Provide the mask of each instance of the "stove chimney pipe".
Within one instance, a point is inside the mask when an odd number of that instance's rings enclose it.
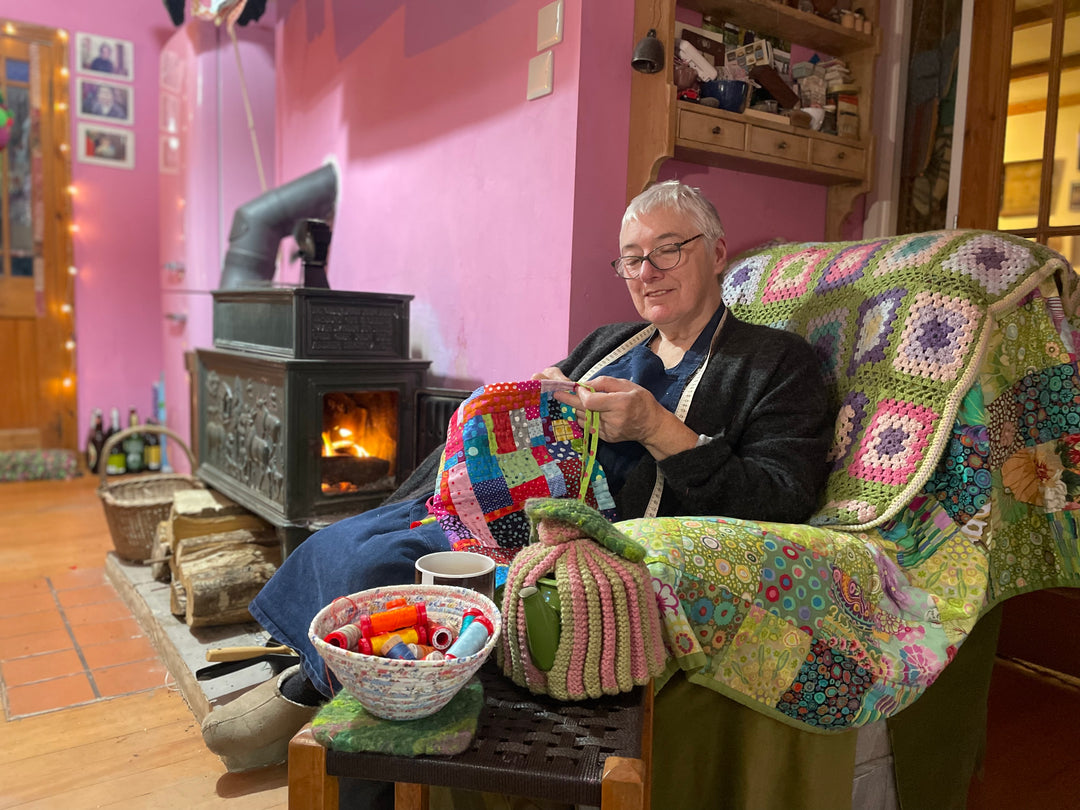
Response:
[[[239,207],[235,212],[229,236],[229,247],[225,256],[220,289],[225,290],[265,287],[270,286],[274,274],[276,253],[281,239],[292,232],[298,220],[304,218],[322,219],[333,212],[338,185],[337,170],[331,163],[285,184],[270,190]]]

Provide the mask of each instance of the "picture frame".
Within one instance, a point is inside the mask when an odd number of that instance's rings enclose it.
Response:
[[[173,134],[179,133],[180,111],[180,99],[176,96],[164,92],[159,95],[160,103],[160,112],[159,127],[162,132]]]
[[[117,128],[96,123],[79,123],[77,131],[77,157],[80,162],[118,168],[133,169],[135,165],[135,136],[133,130]]]
[[[171,50],[163,50],[160,57],[159,74],[159,82],[161,89],[178,94],[182,92],[185,65],[180,56]]]
[[[1042,159],[1019,161],[1004,164],[1004,177],[1002,187],[1002,198],[999,216],[1025,216],[1038,214],[1042,166]]]
[[[95,77],[88,77],[77,76],[76,83],[77,112],[80,118],[106,121],[115,124],[134,124],[134,90],[132,86],[103,81]]]
[[[1072,211],[1076,211],[1080,210],[1080,182],[1072,182],[1070,188],[1069,209]]]
[[[75,36],[75,60],[78,72],[129,82],[134,81],[135,73],[133,45],[130,41],[78,31]]]
[[[163,133],[159,134],[159,169],[160,173],[174,174],[178,173],[180,168],[180,141],[179,136]]]
[[[696,48],[703,56],[708,61],[715,67],[723,67],[725,50],[723,35],[677,21],[675,25],[675,39],[684,39]]]

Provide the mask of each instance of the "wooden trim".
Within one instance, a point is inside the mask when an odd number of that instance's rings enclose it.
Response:
[[[1047,108],[1047,99],[1036,99],[1024,102],[1019,102],[1009,105],[1008,112],[1009,116],[1019,115],[1045,111]],[[1058,105],[1058,109],[1074,106],[1080,106],[1080,94],[1068,94],[1060,97]]]
[[[1052,76],[1066,70],[1080,68],[1080,53],[1073,53],[1067,55],[1059,56],[1056,68],[1054,59],[1050,59],[1019,64],[1011,67],[1009,75],[1010,80],[1035,77],[1045,75]]]
[[[660,167],[666,160],[674,155],[676,120],[675,104],[677,91],[674,84],[672,54],[666,53],[664,70],[654,74],[645,74],[631,70],[630,128],[626,195],[628,202],[657,179]],[[674,23],[673,4],[667,0],[635,0],[634,36],[631,48],[653,28],[668,52],[674,39]]]
[[[1003,175],[1003,163],[1014,3],[1010,0],[982,0],[973,4],[971,63],[966,116],[957,227],[997,230],[999,198]]]
[[[1065,21],[1064,0],[1053,0],[1053,20],[1051,32],[1051,48],[1047,98],[1055,100],[1047,106],[1044,130],[1043,161],[1037,226],[1041,233],[1048,227],[1052,204],[1053,164],[1057,131],[1058,111],[1058,101],[1060,96],[1061,74],[1063,67],[1064,29]]]
[[[315,740],[309,722],[289,741],[288,752],[288,810],[337,810],[339,803],[339,790],[338,779],[326,773],[326,749]]]

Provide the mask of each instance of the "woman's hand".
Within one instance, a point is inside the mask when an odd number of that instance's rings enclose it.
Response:
[[[607,442],[638,441],[658,460],[694,447],[698,437],[676,417],[660,405],[648,390],[630,381],[611,377],[599,377],[588,381],[591,391],[580,385],[574,393],[556,392],[555,398],[578,409],[584,408],[599,414],[599,437]]]
[[[552,366],[534,374],[531,379],[534,380],[549,380],[563,382],[573,384],[573,381],[564,374],[558,367]]]

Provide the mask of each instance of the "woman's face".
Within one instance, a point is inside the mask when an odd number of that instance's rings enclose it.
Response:
[[[700,237],[682,247],[680,262],[673,268],[661,273],[648,262],[642,262],[639,278],[625,280],[633,301],[641,317],[657,326],[675,330],[681,327],[700,327],[701,317],[710,318],[722,300],[718,277],[725,267],[726,251],[724,240],[718,240],[714,249],[707,239]],[[682,215],[671,210],[657,209],[626,225],[620,235],[620,255],[644,256],[660,245],[682,242],[701,233]]]

